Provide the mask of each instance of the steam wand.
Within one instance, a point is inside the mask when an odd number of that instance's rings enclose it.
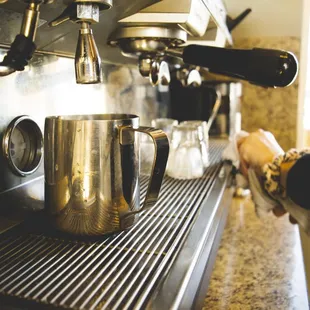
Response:
[[[34,42],[39,19],[39,9],[41,4],[44,3],[45,4],[50,3],[54,0],[31,0],[29,1],[25,0],[28,4],[26,9],[25,9],[22,23],[20,33],[15,38],[9,50],[3,60],[0,64],[0,76],[6,76],[16,71],[23,71],[32,57],[34,52],[35,52],[36,46]]]

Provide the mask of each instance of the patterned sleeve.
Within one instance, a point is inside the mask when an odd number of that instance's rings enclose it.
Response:
[[[294,161],[297,161],[305,155],[310,153],[310,149],[306,149],[299,151],[295,149],[291,149],[291,150],[274,158],[273,162],[266,164],[263,168],[264,178],[263,176],[264,187],[267,192],[272,196],[276,198],[286,198],[287,194],[287,189],[280,185],[280,177],[281,167],[282,163],[286,163]],[[297,179],[295,182],[299,182]]]
[[[293,166],[288,173],[287,182],[287,194],[291,199],[295,203],[305,209],[310,210],[310,154],[305,154],[297,160]]]

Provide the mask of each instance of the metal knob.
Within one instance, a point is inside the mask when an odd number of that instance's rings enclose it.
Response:
[[[83,22],[79,31],[79,36],[76,50],[75,59],[76,82],[79,84],[89,84],[100,83],[102,79],[101,68],[101,60],[99,54],[93,35],[92,31],[88,23]]]

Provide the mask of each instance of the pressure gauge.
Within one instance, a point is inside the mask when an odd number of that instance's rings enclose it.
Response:
[[[39,167],[43,157],[43,138],[42,133],[38,125],[28,116],[19,116],[12,120],[4,133],[2,143],[3,153],[12,171],[19,176],[26,176],[35,172]]]

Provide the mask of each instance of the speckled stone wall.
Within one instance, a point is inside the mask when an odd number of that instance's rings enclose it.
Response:
[[[242,126],[244,130],[253,131],[261,128],[272,132],[285,150],[296,146],[296,141],[297,106],[298,98],[298,78],[292,85],[286,88],[272,89],[268,89],[261,87],[252,85],[248,82],[243,83],[242,112]],[[234,48],[250,48],[257,47],[261,48],[282,49],[292,51],[299,60],[300,38],[294,37],[252,37],[248,38],[239,38],[234,41]]]

